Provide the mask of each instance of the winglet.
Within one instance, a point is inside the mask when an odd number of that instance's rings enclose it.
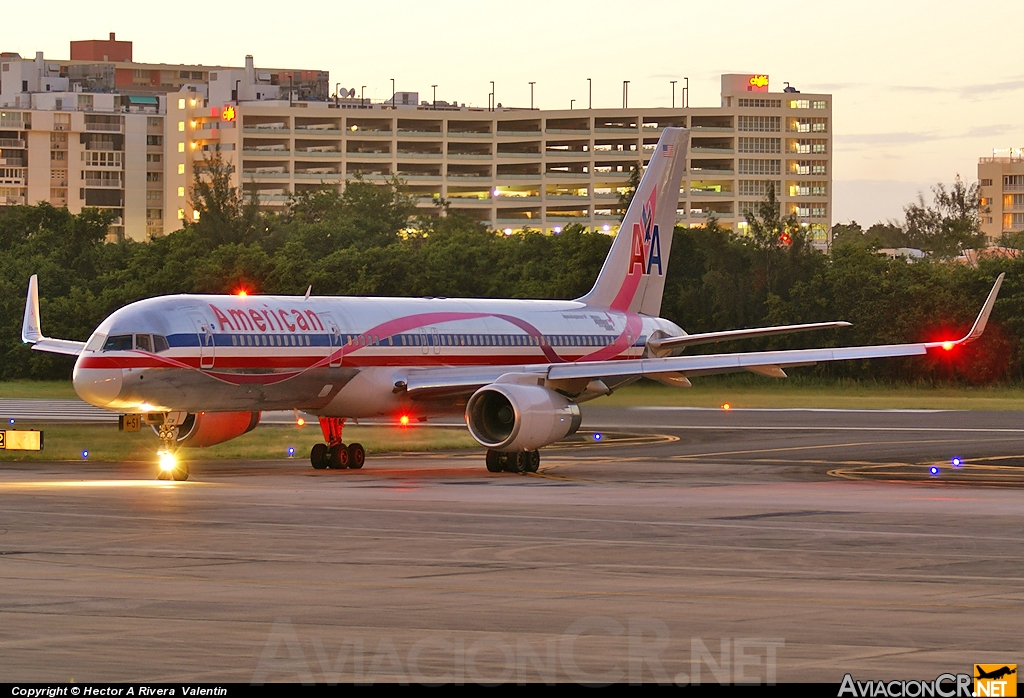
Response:
[[[1002,283],[1005,276],[1005,272],[999,274],[994,284],[986,301],[969,333],[964,337],[963,342],[968,342],[978,339],[984,331],[995,302]]]
[[[971,342],[979,339],[982,335],[985,329],[1002,283],[1005,276],[1005,272],[999,274],[985,302],[970,331],[962,338],[956,341],[934,342],[925,343],[926,348],[932,348],[941,347],[948,350],[954,346]]]
[[[38,282],[37,275],[33,274],[30,278],[29,283],[25,309],[22,333],[22,341],[25,343],[33,344],[45,338],[40,330],[40,323],[38,289]]]

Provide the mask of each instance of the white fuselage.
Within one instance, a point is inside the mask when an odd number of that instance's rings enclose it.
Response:
[[[272,409],[301,409],[322,415],[355,418],[407,414],[420,417],[459,410],[460,406],[445,399],[413,401],[395,386],[417,369],[428,367],[477,367],[492,379],[537,364],[640,358],[650,335],[677,336],[683,332],[671,322],[634,313],[589,307],[580,301],[490,300],[476,299],[177,295],[139,301],[118,310],[101,323],[75,365],[74,382],[77,393],[89,403],[115,411],[258,411]]]

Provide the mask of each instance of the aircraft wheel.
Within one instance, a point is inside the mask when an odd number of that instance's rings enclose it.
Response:
[[[538,449],[524,454],[526,457],[526,465],[525,472],[534,473],[538,471],[540,463],[540,455]]]
[[[186,481],[189,477],[189,469],[187,464],[179,463],[180,464],[171,471],[171,475],[175,481]]]
[[[493,450],[488,450],[486,454],[486,465],[488,472],[495,473],[503,471],[502,460],[503,453]]]
[[[347,469],[350,461],[348,448],[343,444],[336,444],[329,449],[328,466],[333,469]]]
[[[171,478],[170,473],[164,470],[160,469],[157,474],[157,480],[170,480]]]
[[[363,465],[365,461],[365,451],[363,446],[358,443],[353,443],[348,446],[348,467],[351,469],[360,469]]]
[[[318,443],[313,446],[310,453],[310,458],[311,464],[314,469],[325,469],[328,465],[327,459],[328,457],[328,448],[326,444]]]
[[[506,454],[507,458],[505,470],[508,472],[517,473],[522,473],[526,471],[527,463],[527,454],[524,452]]]

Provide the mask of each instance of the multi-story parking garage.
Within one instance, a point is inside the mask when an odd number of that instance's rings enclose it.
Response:
[[[831,224],[831,96],[794,93],[749,93],[741,88],[756,76],[725,75],[721,107],[694,108],[553,110],[485,109],[424,104],[367,104],[356,98],[287,104],[274,101],[210,104],[197,95],[168,100],[168,123],[181,155],[174,190],[186,191],[192,174],[191,162],[218,148],[237,166],[238,185],[257,193],[263,207],[284,207],[292,195],[358,177],[379,183],[398,176],[423,208],[435,207],[440,200],[496,229],[528,228],[555,233],[572,222],[611,231],[621,219],[620,194],[627,185],[632,168],[648,160],[664,127],[681,126],[692,130],[687,177],[680,192],[677,218],[682,225],[701,225],[713,215],[725,226],[742,230],[746,217],[774,186],[784,214],[795,214],[822,243]],[[183,195],[181,215],[191,215]]]

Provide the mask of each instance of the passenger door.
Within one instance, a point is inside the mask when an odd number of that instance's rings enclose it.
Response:
[[[329,368],[337,368],[341,366],[342,358],[343,335],[340,327],[333,317],[331,313],[326,312],[322,312],[318,314],[322,319],[329,336],[329,353],[330,357]]]
[[[200,355],[200,369],[206,369],[213,368],[215,361],[215,341],[213,329],[213,325],[200,311],[190,311],[188,314],[193,323],[197,333]]]

